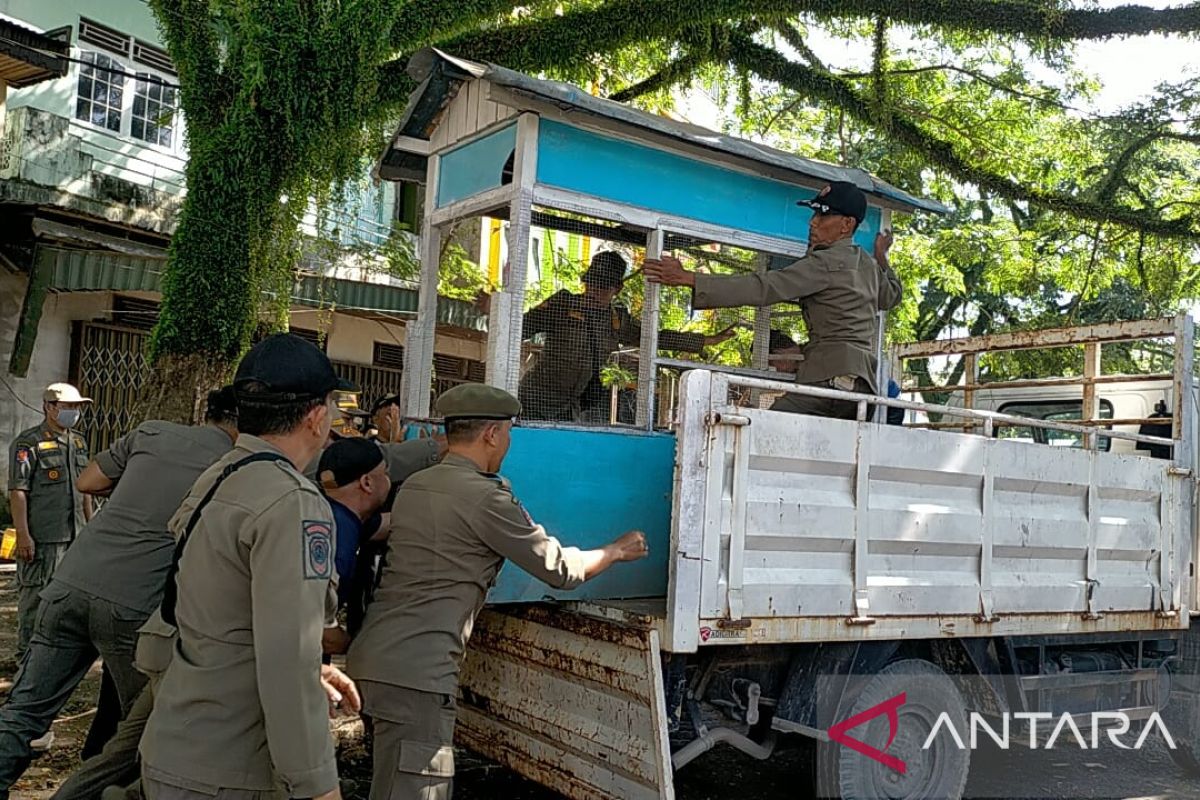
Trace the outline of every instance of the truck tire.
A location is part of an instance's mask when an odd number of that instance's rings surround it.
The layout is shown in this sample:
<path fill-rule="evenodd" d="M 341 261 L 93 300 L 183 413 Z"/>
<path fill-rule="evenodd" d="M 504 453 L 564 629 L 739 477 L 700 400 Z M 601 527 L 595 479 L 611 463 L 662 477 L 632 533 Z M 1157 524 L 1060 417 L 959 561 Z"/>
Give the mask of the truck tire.
<path fill-rule="evenodd" d="M 968 720 L 964 702 L 953 680 L 934 663 L 918 659 L 893 661 L 875 674 L 842 718 L 846 720 L 905 695 L 903 704 L 894 707 L 898 723 L 893 741 L 888 745 L 890 726 L 888 714 L 884 713 L 845 731 L 845 735 L 870 745 L 905 763 L 904 773 L 836 741 L 818 742 L 816 756 L 816 788 L 818 797 L 848 800 L 957 800 L 962 797 L 969 769 L 970 749 L 958 749 L 952 736 L 939 734 L 927 750 L 921 749 L 943 711 L 948 713 L 956 731 L 968 731 Z"/>
<path fill-rule="evenodd" d="M 1168 749 L 1172 759 L 1188 777 L 1200 778 L 1200 623 L 1194 623 L 1179 639 L 1180 659 L 1172 668 L 1170 698 L 1162 712 L 1163 719 L 1177 747 Z"/>

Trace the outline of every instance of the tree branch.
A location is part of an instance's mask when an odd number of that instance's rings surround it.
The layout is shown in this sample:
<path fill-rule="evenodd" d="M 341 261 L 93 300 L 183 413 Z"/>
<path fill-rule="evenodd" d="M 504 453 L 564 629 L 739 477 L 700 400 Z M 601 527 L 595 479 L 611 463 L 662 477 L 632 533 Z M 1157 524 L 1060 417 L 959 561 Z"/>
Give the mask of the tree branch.
<path fill-rule="evenodd" d="M 785 22 L 781 22 L 771 27 L 783 38 L 786 43 L 800 54 L 812 67 L 825 71 L 830 70 L 811 48 L 797 29 Z"/>
<path fill-rule="evenodd" d="M 654 74 L 639 82 L 610 95 L 609 99 L 619 102 L 627 102 L 641 96 L 682 83 L 691 79 L 700 68 L 717 58 L 711 51 L 700 50 L 687 53 L 671 62 Z"/>
<path fill-rule="evenodd" d="M 522 70 L 567 67 L 600 51 L 611 51 L 638 41 L 667 37 L 687 26 L 743 20 L 754 17 L 780 19 L 807 13 L 825 19 L 875 19 L 880 16 L 898 24 L 934 26 L 946 30 L 1009 35 L 1041 43 L 1047 40 L 1083 40 L 1152 33 L 1186 33 L 1200 30 L 1200 3 L 1159 10 L 1143 6 L 1124 6 L 1105 10 L 1083 9 L 1054 9 L 1017 0 L 992 0 L 965 5 L 959 0 L 860 0 L 850 5 L 841 0 L 706 0 L 697 4 L 672 0 L 613 0 L 600 6 L 449 38 L 439 37 L 440 45 L 453 53 Z M 434 0 L 417 0 L 410 6 L 441 6 Z"/>
<path fill-rule="evenodd" d="M 1061 193 L 1023 185 L 1010 178 L 970 164 L 957 153 L 951 143 L 932 137 L 909 120 L 893 116 L 889 133 L 900 143 L 911 148 L 959 179 L 1005 199 L 1032 202 L 1096 222 L 1111 222 L 1132 229 L 1169 237 L 1200 238 L 1200 218 L 1165 219 L 1140 210 L 1107 203 L 1089 202 Z M 841 107 L 864 123 L 873 125 L 876 121 L 871 104 L 846 80 L 790 61 L 747 37 L 733 33 L 731 37 L 730 57 L 735 66 L 750 70 L 761 77 L 807 95 L 817 101 Z"/>
<path fill-rule="evenodd" d="M 202 127 L 212 128 L 219 124 L 223 112 L 232 101 L 233 89 L 226 72 L 222 70 L 220 48 L 208 3 L 203 0 L 148 0 L 148 4 L 161 27 L 165 44 L 170 53 L 179 77 L 181 104 L 187 114 L 188 125 L 198 130 Z"/>

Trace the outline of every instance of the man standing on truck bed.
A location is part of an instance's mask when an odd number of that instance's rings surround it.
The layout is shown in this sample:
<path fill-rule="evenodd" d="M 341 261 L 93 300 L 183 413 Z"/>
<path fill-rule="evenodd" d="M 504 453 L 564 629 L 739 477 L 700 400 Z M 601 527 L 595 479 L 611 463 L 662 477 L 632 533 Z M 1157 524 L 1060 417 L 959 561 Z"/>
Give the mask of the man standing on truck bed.
<path fill-rule="evenodd" d="M 361 688 L 365 712 L 374 719 L 374 768 L 370 800 L 448 800 L 454 773 L 453 741 L 458 677 L 467 641 L 488 589 L 506 559 L 556 588 L 574 588 L 617 562 L 641 559 L 648 554 L 644 534 L 632 530 L 603 548 L 587 551 L 563 546 L 532 520 L 498 472 L 509 447 L 513 419 L 522 411 L 517 399 L 503 390 L 478 384 L 462 384 L 444 393 L 436 404 L 445 421 L 449 452 L 440 464 L 413 475 L 398 492 L 392 517 L 388 563 L 362 629 L 348 651 L 348 671 Z"/>
<path fill-rule="evenodd" d="M 583 276 L 584 292 L 576 295 L 563 289 L 524 314 L 522 338 L 527 339 L 538 334 L 546 334 L 545 346 L 537 361 L 520 382 L 519 395 L 526 419 L 595 423 L 608 421 L 609 409 L 608 393 L 601 382 L 601 370 L 612 354 L 623 345 L 639 345 L 641 335 L 641 323 L 615 300 L 624 283 L 627 265 L 623 256 L 613 251 L 602 251 L 594 256 Z M 710 335 L 663 330 L 658 336 L 661 349 L 698 353 L 705 347 L 727 340 L 733 333 L 729 330 Z"/>
<path fill-rule="evenodd" d="M 795 374 L 799 384 L 862 393 L 876 393 L 878 311 L 894 308 L 902 298 L 902 287 L 886 258 L 893 239 L 890 231 L 877 235 L 873 257 L 853 242 L 854 233 L 867 214 L 866 196 L 853 183 L 838 181 L 827 185 L 814 199 L 797 203 L 814 210 L 809 229 L 809 250 L 805 257 L 780 270 L 737 276 L 714 276 L 689 272 L 673 256 L 644 262 L 646 278 L 668 285 L 689 286 L 693 291 L 693 306 L 697 309 L 743 306 L 767 306 L 783 302 L 800 303 L 810 336 Z M 787 393 L 773 404 L 773 410 L 847 419 L 856 417 L 857 402 Z"/>

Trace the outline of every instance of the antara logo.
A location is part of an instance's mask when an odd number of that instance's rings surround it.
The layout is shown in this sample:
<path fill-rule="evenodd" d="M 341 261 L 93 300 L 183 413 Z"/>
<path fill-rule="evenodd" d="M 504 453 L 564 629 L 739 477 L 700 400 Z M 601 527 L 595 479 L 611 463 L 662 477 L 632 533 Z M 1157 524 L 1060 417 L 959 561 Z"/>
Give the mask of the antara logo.
<path fill-rule="evenodd" d="M 1159 714 L 1155 711 L 1146 719 L 1134 741 L 1129 743 L 1123 739 L 1131 731 L 1132 719 L 1126 712 L 1098 712 L 1074 715 L 1067 713 L 1056 716 L 1048 712 L 1012 712 L 989 718 L 977 712 L 968 714 L 968 732 L 965 738 L 949 712 L 942 711 L 920 749 L 929 750 L 939 735 L 947 735 L 957 749 L 977 749 L 981 731 L 1001 749 L 1008 750 L 1012 742 L 1011 729 L 1013 719 L 1028 726 L 1027 746 L 1031 749 L 1053 749 L 1060 741 L 1068 743 L 1073 739 L 1081 750 L 1097 750 L 1101 745 L 1101 731 L 1110 743 L 1121 749 L 1140 750 L 1156 729 L 1166 745 L 1173 750 L 1178 746 Z M 905 691 L 831 726 L 827 732 L 830 739 L 904 775 L 907 770 L 906 761 L 885 752 L 894 742 L 899 731 L 899 710 L 907 701 Z M 889 732 L 886 742 L 881 749 L 852 736 L 848 732 L 886 714 Z M 1055 722 L 1052 728 L 1048 725 L 1040 730 L 1050 730 L 1050 736 L 1043 741 L 1038 735 L 1039 723 Z M 1086 722 L 1082 729 L 1077 719 Z M 1090 737 L 1084 734 L 1090 728 Z"/>
<path fill-rule="evenodd" d="M 884 752 L 894 741 L 899 729 L 898 709 L 906 703 L 906 693 L 903 692 L 834 725 L 827 732 L 831 739 L 902 774 L 906 773 L 907 765 L 903 760 Z M 889 726 L 889 733 L 887 741 L 882 750 L 848 735 L 847 731 L 864 724 L 886 713 Z"/>

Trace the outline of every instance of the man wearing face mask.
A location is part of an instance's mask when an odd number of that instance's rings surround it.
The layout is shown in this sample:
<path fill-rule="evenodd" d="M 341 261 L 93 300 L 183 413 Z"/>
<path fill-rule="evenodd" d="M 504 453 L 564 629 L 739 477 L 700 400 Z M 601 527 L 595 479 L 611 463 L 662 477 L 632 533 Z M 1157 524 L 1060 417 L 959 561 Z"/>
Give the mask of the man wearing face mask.
<path fill-rule="evenodd" d="M 290 334 L 274 334 L 253 347 L 239 365 L 234 381 L 240 433 L 233 449 L 199 477 L 169 524 L 177 539 L 174 591 L 169 577 L 161 610 L 163 619 L 179 628 L 174 655 L 161 680 L 141 743 L 142 787 L 148 800 L 178 800 L 201 797 L 340 800 L 337 768 L 328 718 L 332 701 L 358 711 L 358 696 L 353 684 L 336 667 L 320 665 L 327 598 L 334 578 L 335 530 L 329 504 L 301 471 L 324 447 L 336 409 L 334 391 L 351 388 L 339 380 L 326 356 L 312 344 Z"/>
<path fill-rule="evenodd" d="M 44 419 L 40 424 L 19 434 L 10 447 L 9 472 L 9 499 L 17 535 L 18 635 L 16 657 L 19 664 L 27 650 L 39 604 L 39 594 L 49 581 L 71 542 L 92 515 L 91 498 L 76 489 L 76 480 L 89 461 L 88 447 L 82 436 L 72 430 L 79 424 L 83 406 L 93 402 L 68 383 L 55 383 L 46 388 L 43 395 Z"/>
<path fill-rule="evenodd" d="M 852 183 L 839 181 L 827 185 L 815 198 L 797 203 L 813 210 L 809 231 L 809 250 L 805 257 L 785 268 L 757 275 L 719 276 L 690 273 L 673 256 L 644 262 L 646 278 L 668 285 L 689 286 L 693 291 L 694 309 L 745 306 L 768 306 L 785 302 L 800 304 L 810 338 L 803 348 L 803 359 L 796 365 L 796 383 L 860 393 L 876 393 L 878 311 L 894 308 L 902 297 L 902 287 L 886 258 L 893 240 L 890 231 L 877 235 L 872 255 L 854 243 L 853 236 L 867 213 L 866 195 Z M 775 410 L 846 419 L 856 417 L 857 402 L 786 393 L 771 406 Z"/>

